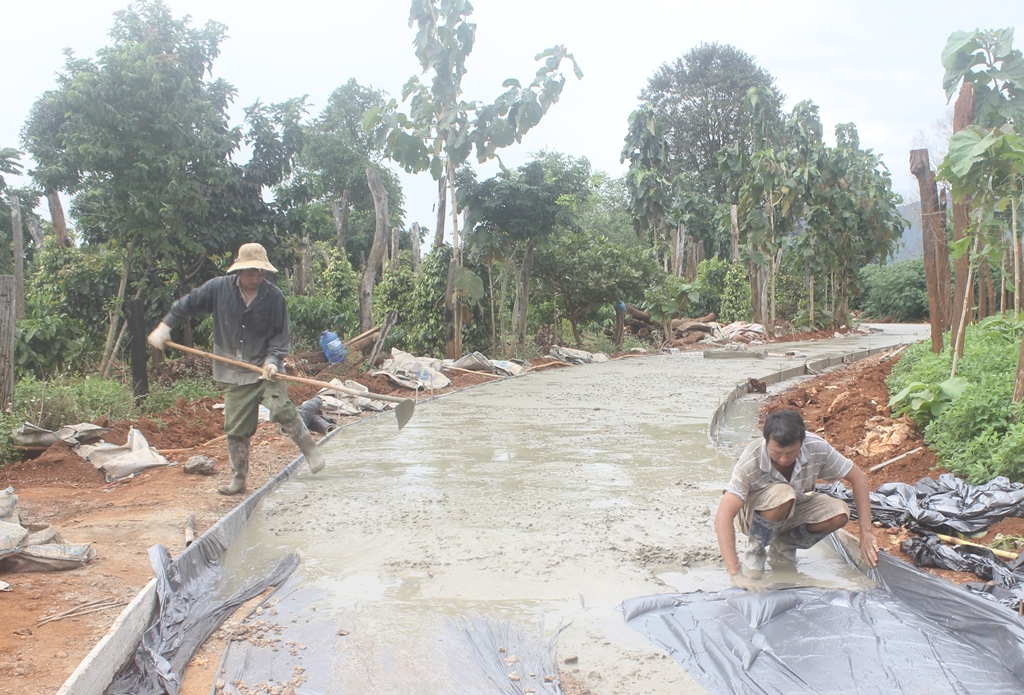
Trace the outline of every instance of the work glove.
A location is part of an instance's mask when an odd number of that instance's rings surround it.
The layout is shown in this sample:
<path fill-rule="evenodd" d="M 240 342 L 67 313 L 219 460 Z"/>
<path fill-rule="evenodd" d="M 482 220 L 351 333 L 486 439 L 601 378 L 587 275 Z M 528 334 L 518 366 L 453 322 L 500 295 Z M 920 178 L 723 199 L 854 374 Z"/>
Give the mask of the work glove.
<path fill-rule="evenodd" d="M 159 350 L 163 350 L 167 341 L 169 341 L 171 337 L 171 328 L 163 322 L 160 322 L 158 326 L 148 335 L 147 340 L 151 346 Z"/>
<path fill-rule="evenodd" d="M 270 381 L 274 379 L 278 372 L 278 368 L 275 363 L 268 362 L 263 365 L 263 372 L 260 378 L 266 380 Z"/>
<path fill-rule="evenodd" d="M 758 593 L 766 591 L 767 587 L 759 581 L 743 575 L 742 572 L 738 572 L 730 577 L 734 587 L 753 593 Z"/>

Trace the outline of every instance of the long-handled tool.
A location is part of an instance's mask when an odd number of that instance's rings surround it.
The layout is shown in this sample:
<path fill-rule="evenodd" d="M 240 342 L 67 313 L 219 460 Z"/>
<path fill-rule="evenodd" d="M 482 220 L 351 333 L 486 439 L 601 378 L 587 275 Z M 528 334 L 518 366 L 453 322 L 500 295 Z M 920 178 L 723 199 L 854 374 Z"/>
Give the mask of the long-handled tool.
<path fill-rule="evenodd" d="M 330 383 L 312 379 L 279 373 L 274 378 L 293 382 L 316 386 L 325 389 L 376 400 L 380 400 L 397 403 L 395 411 L 399 429 L 404 427 L 413 415 L 416 402 L 412 399 L 360 391 L 339 386 Z M 259 373 L 263 372 L 262 368 L 258 366 L 178 344 L 168 340 L 165 345 L 182 351 Z"/>

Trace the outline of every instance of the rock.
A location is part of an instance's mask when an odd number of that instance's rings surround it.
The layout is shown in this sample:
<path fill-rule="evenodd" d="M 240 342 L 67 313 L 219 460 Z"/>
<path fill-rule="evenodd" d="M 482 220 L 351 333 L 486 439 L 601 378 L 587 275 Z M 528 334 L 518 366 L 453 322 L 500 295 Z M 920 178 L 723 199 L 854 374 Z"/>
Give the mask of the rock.
<path fill-rule="evenodd" d="M 200 455 L 190 457 L 183 468 L 185 473 L 204 475 L 213 475 L 215 472 L 215 464 L 214 460 L 206 456 Z"/>

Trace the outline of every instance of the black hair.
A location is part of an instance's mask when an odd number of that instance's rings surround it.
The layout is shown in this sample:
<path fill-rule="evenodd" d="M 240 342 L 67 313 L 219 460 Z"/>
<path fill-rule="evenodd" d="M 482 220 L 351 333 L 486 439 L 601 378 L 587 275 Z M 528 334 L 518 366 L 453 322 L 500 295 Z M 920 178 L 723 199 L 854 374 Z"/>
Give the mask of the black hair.
<path fill-rule="evenodd" d="M 783 409 L 772 412 L 767 418 L 761 431 L 766 442 L 773 441 L 779 446 L 786 447 L 804 440 L 806 431 L 806 426 L 801 414 L 796 409 Z"/>

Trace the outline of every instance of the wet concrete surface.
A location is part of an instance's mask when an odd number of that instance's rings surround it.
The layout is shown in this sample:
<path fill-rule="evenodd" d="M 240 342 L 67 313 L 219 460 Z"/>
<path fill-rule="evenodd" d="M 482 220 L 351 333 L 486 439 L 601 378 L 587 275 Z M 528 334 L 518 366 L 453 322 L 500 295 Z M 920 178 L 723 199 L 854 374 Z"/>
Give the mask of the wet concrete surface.
<path fill-rule="evenodd" d="M 464 693 L 437 653 L 444 643 L 442 616 L 481 616 L 522 623 L 550 640 L 557 632 L 557 655 L 562 671 L 595 695 L 704 692 L 669 656 L 624 625 L 617 605 L 628 597 L 696 590 L 717 591 L 730 586 L 718 554 L 711 518 L 738 451 L 752 437 L 757 403 L 734 408 L 718 450 L 708 442 L 707 425 L 723 396 L 737 384 L 814 358 L 914 340 L 926 327 L 885 326 L 885 334 L 769 347 L 771 353 L 799 352 L 807 358 L 704 359 L 699 352 L 649 356 L 538 373 L 477 387 L 417 405 L 416 415 L 401 432 L 389 416 L 344 429 L 323 445 L 328 467 L 315 477 L 306 472 L 269 494 L 223 560 L 239 577 L 276 559 L 284 549 L 297 549 L 303 557 L 301 584 L 317 597 L 307 609 L 336 621 L 340 628 L 318 651 L 331 666 L 331 692 Z M 825 548 L 802 552 L 797 572 L 772 578 L 776 585 L 864 586 L 866 581 Z"/>

